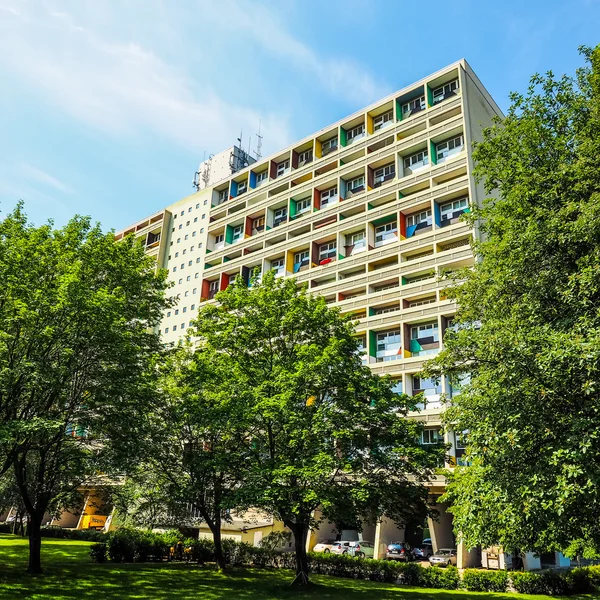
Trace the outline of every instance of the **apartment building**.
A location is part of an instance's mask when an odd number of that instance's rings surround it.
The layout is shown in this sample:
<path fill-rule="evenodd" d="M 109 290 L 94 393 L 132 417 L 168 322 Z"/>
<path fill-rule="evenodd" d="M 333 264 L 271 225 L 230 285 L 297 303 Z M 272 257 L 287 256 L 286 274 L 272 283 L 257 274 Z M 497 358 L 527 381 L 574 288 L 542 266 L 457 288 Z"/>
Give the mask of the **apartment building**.
<path fill-rule="evenodd" d="M 441 431 L 442 394 L 449 398 L 460 392 L 460 386 L 445 379 L 439 383 L 419 376 L 423 363 L 443 347 L 445 331 L 451 326 L 456 306 L 445 297 L 439 275 L 474 263 L 470 242 L 476 234 L 459 217 L 483 199 L 483 189 L 474 181 L 471 145 L 500 110 L 465 60 L 461 60 L 219 181 L 117 234 L 117 239 L 130 233 L 141 236 L 160 267 L 167 269 L 180 303 L 166 312 L 159 331 L 166 343 L 178 341 L 199 309 L 240 275 L 251 285 L 251 276 L 273 270 L 281 277 L 291 276 L 356 320 L 365 362 L 376 373 L 393 377 L 397 392 L 424 395 L 418 411 L 410 416 L 426 423 L 422 443 L 451 443 L 451 462 L 460 461 L 465 448 L 458 433 Z M 404 531 L 385 521 L 362 535 L 376 541 L 376 556 L 381 554 L 388 542 L 404 539 Z M 454 546 L 450 515 L 439 504 L 440 521 L 429 525 L 435 548 Z M 459 547 L 459 566 L 477 563 L 476 556 Z M 310 547 L 332 533 L 323 526 L 309 540 Z M 430 482 L 432 498 L 443 492 L 442 477 Z"/>

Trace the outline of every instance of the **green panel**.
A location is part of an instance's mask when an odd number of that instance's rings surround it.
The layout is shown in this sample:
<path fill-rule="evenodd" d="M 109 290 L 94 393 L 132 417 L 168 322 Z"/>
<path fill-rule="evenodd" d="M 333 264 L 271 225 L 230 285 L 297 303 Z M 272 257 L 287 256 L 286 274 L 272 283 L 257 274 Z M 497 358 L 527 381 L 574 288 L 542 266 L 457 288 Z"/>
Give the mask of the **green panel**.
<path fill-rule="evenodd" d="M 233 240 L 233 228 L 230 224 L 226 226 L 225 238 L 225 242 L 229 244 L 231 244 Z"/>
<path fill-rule="evenodd" d="M 401 283 L 402 285 L 406 285 L 407 284 L 407 280 L 405 276 L 401 276 Z"/>
<path fill-rule="evenodd" d="M 371 203 L 368 203 L 368 210 L 370 210 L 374 208 Z"/>
<path fill-rule="evenodd" d="M 434 143 L 430 140 L 430 145 L 429 154 L 430 164 L 435 165 L 437 164 L 436 147 Z"/>
<path fill-rule="evenodd" d="M 401 192 L 399 192 L 399 198 L 401 199 L 405 197 L 405 195 Z"/>
<path fill-rule="evenodd" d="M 374 226 L 378 226 L 397 220 L 397 213 L 392 213 L 392 214 L 382 218 L 374 220 L 371 224 Z"/>
<path fill-rule="evenodd" d="M 345 215 L 344 215 L 340 213 L 339 216 L 340 221 L 346 218 Z"/>
<path fill-rule="evenodd" d="M 212 267 L 213 265 L 209 263 L 205 263 L 204 268 L 204 269 L 208 269 Z"/>
<path fill-rule="evenodd" d="M 432 90 L 428 84 L 427 89 L 427 101 L 428 107 L 434 106 L 433 105 L 433 94 Z"/>
<path fill-rule="evenodd" d="M 409 352 L 413 353 L 422 351 L 422 347 L 421 346 L 418 342 L 417 340 L 410 340 Z"/>
<path fill-rule="evenodd" d="M 376 355 L 376 345 L 377 343 L 376 332 L 371 330 L 369 332 L 369 348 L 368 352 L 370 356 L 375 357 Z"/>
<path fill-rule="evenodd" d="M 338 253 L 338 259 L 340 260 L 342 260 L 346 257 L 343 255 Z"/>
<path fill-rule="evenodd" d="M 345 129 L 341 128 L 340 129 L 340 145 L 344 147 L 347 145 L 347 134 Z"/>
<path fill-rule="evenodd" d="M 375 315 L 375 309 L 369 307 L 368 312 L 368 316 L 371 317 Z"/>
<path fill-rule="evenodd" d="M 401 121 L 403 119 L 402 112 L 402 104 L 399 99 L 396 99 L 396 109 L 397 121 Z"/>
<path fill-rule="evenodd" d="M 226 256 L 223 257 L 223 262 L 228 262 L 230 259 Z"/>
<path fill-rule="evenodd" d="M 289 218 L 291 219 L 295 218 L 296 214 L 296 202 L 294 199 L 290 199 L 289 214 Z"/>

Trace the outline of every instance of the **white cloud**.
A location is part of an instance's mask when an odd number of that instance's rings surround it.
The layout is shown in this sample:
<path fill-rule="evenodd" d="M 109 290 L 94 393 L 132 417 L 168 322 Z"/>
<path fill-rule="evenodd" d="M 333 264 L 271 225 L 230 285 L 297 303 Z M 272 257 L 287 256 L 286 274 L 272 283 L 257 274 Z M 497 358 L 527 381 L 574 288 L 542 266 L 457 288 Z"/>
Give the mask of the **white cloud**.
<path fill-rule="evenodd" d="M 70 187 L 48 173 L 29 164 L 21 164 L 21 170 L 27 178 L 36 182 L 41 183 L 63 193 L 69 194 L 73 192 Z"/>
<path fill-rule="evenodd" d="M 62 11 L 50 10 L 46 12 L 21 1 L 18 5 L 4 7 L 9 17 L 0 20 L 0 65 L 28 83 L 49 102 L 83 122 L 105 132 L 118 135 L 136 133 L 155 132 L 194 152 L 227 147 L 239 133 L 240 127 L 248 131 L 254 130 L 260 118 L 271 143 L 281 146 L 289 142 L 291 136 L 286 118 L 275 114 L 262 115 L 254 109 L 219 98 L 208 86 L 201 90 L 201 97 L 194 89 L 194 83 L 187 73 L 167 63 L 158 56 L 135 42 L 122 43 L 109 41 L 88 28 L 82 27 L 75 18 Z"/>

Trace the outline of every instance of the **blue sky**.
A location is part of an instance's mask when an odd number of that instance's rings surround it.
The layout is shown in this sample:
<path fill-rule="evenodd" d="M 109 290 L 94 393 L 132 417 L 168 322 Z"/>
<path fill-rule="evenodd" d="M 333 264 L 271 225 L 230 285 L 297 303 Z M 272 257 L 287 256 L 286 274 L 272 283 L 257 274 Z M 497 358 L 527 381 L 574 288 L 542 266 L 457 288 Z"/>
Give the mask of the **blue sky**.
<path fill-rule="evenodd" d="M 216 153 L 232 145 L 242 129 L 246 140 L 262 119 L 263 155 L 268 154 L 464 56 L 503 110 L 510 90 L 524 90 L 530 75 L 538 71 L 573 72 L 582 62 L 576 47 L 600 43 L 600 0 L 492 2 L 459 0 L 419 2 L 400 0 L 284 0 L 279 2 L 240 0 L 0 0 L 0 209 L 4 214 L 22 197 L 30 218 L 38 224 L 51 217 L 60 225 L 75 213 L 88 214 L 108 228 L 120 229 L 191 193 L 192 175 L 205 154 Z"/>

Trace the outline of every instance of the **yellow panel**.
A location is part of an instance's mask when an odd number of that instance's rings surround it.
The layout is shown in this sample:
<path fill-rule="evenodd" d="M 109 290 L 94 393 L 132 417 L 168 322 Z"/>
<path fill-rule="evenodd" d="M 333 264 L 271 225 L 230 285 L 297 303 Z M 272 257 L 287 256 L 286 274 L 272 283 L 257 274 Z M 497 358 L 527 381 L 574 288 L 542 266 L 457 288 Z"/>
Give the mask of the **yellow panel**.
<path fill-rule="evenodd" d="M 316 139 L 315 140 L 315 155 L 317 158 L 321 158 L 322 156 L 322 144 L 320 140 Z"/>
<path fill-rule="evenodd" d="M 372 134 L 374 133 L 374 129 L 373 118 L 370 114 L 367 114 L 367 130 L 368 134 Z"/>

